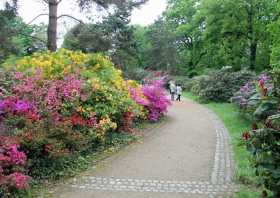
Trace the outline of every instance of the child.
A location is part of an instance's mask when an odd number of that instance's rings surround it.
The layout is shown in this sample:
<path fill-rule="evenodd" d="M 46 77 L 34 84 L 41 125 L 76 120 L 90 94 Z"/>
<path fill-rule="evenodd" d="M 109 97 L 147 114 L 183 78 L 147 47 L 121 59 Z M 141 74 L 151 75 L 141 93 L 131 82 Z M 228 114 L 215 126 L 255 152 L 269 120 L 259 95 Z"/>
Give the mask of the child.
<path fill-rule="evenodd" d="M 182 87 L 179 85 L 177 85 L 176 88 L 176 93 L 177 97 L 176 101 L 181 101 Z"/>

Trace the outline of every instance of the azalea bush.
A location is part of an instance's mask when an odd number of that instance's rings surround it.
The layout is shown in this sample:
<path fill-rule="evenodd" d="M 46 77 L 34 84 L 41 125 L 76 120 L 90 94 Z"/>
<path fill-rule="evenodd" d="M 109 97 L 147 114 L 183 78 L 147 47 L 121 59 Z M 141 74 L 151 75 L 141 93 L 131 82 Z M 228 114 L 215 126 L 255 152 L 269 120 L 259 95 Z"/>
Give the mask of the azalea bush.
<path fill-rule="evenodd" d="M 147 98 L 148 102 L 148 104 L 146 105 L 144 105 L 147 109 L 149 113 L 148 112 L 148 116 L 149 120 L 154 121 L 158 121 L 163 115 L 163 114 L 167 112 L 167 109 L 170 104 L 171 104 L 169 99 L 165 93 L 164 85 L 164 81 L 162 80 L 156 80 L 147 84 L 142 87 L 143 95 Z"/>
<path fill-rule="evenodd" d="M 25 174 L 26 170 L 27 157 L 25 153 L 21 150 L 18 139 L 14 137 L 8 137 L 0 136 L 0 192 L 0 197 L 2 192 L 2 196 L 7 195 L 7 196 L 11 195 L 11 192 L 16 192 L 19 190 L 24 190 L 28 188 L 31 177 Z"/>
<path fill-rule="evenodd" d="M 279 76 L 279 72 L 272 70 L 271 75 L 261 74 L 256 81 L 249 82 L 250 84 L 241 88 L 240 91 L 235 94 L 235 98 L 233 98 L 233 102 L 239 106 L 241 110 L 250 113 L 254 121 L 258 121 L 258 124 L 254 123 L 251 131 L 244 132 L 242 136 L 243 140 L 246 144 L 248 150 L 251 154 L 251 162 L 262 185 L 273 193 L 272 197 L 280 197 L 280 156 L 280 151 L 279 147 L 280 143 L 280 127 L 279 104 L 279 82 L 278 84 Z"/>
<path fill-rule="evenodd" d="M 84 154 L 89 153 L 108 142 L 107 138 L 112 137 L 111 133 L 118 131 L 131 133 L 133 124 L 137 120 L 149 119 L 156 122 L 167 110 L 169 103 L 164 91 L 162 81 L 157 81 L 141 86 L 133 81 L 124 81 L 121 70 L 117 70 L 108 58 L 100 54 L 84 54 L 80 52 L 71 52 L 63 49 L 54 53 L 47 52 L 37 53 L 29 57 L 25 57 L 14 62 L 4 64 L 5 70 L 1 75 L 5 76 L 5 83 L 0 88 L 0 133 L 17 138 L 17 143 L 13 149 L 20 148 L 24 154 L 25 158 L 24 165 L 30 176 L 36 180 L 60 177 L 56 172 L 62 172 L 74 156 L 78 157 Z M 6 171 L 5 182 L 10 177 L 11 183 L 14 177 L 24 180 L 24 176 L 20 177 L 20 172 L 11 173 Z M 0 184 L 4 186 L 5 181 Z"/>
<path fill-rule="evenodd" d="M 150 121 L 158 121 L 167 111 L 168 107 L 171 103 L 168 97 L 165 92 L 164 86 L 166 82 L 162 79 L 158 79 L 160 80 L 150 80 L 146 82 L 147 83 L 142 86 L 130 86 L 130 93 L 135 102 L 141 106 L 144 107 L 144 112 L 146 112 L 147 116 Z"/>

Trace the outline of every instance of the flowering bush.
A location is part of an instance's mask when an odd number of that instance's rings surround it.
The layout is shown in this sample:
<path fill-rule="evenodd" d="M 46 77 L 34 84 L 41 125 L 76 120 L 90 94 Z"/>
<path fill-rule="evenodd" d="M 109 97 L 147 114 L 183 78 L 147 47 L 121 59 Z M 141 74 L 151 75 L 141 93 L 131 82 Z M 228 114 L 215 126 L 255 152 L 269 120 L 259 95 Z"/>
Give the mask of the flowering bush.
<path fill-rule="evenodd" d="M 1 139 L 0 146 L 0 190 L 4 191 L 4 193 L 7 193 L 11 191 L 11 189 L 17 189 L 19 190 L 26 189 L 31 178 L 23 173 L 25 170 L 25 166 L 27 161 L 27 157 L 24 152 L 18 150 L 19 148 L 19 143 L 18 138 L 1 136 L 0 139 Z"/>
<path fill-rule="evenodd" d="M 214 72 L 210 75 L 208 79 L 205 80 L 203 84 L 205 85 L 199 92 L 199 99 L 202 101 L 206 102 L 210 101 L 219 102 L 225 102 L 229 101 L 232 96 L 233 96 L 235 92 L 239 90 L 241 86 L 254 79 L 255 79 L 255 75 L 253 72 L 245 70 L 234 72 L 231 67 L 225 67 L 218 71 Z"/>
<path fill-rule="evenodd" d="M 280 118 L 279 114 L 270 117 L 266 120 L 264 125 L 259 129 L 255 128 L 250 132 L 246 132 L 243 136 L 246 143 L 247 147 L 250 152 L 252 156 L 251 160 L 252 164 L 256 169 L 256 174 L 259 176 L 262 183 L 266 188 L 270 190 L 274 193 L 274 197 L 280 197 L 280 185 L 279 181 L 280 175 L 280 150 L 279 146 L 280 142 Z"/>
<path fill-rule="evenodd" d="M 109 59 L 99 54 L 84 54 L 80 52 L 74 52 L 62 49 L 54 53 L 47 52 L 35 54 L 18 60 L 13 64 L 5 64 L 6 71 L 9 75 L 9 84 L 5 85 L 4 90 L 0 96 L 0 131 L 18 138 L 18 143 L 7 150 L 4 157 L 13 156 L 14 161 L 9 161 L 18 167 L 27 164 L 28 173 L 35 179 L 46 178 L 59 168 L 64 169 L 63 160 L 89 152 L 102 144 L 106 144 L 106 139 L 112 131 L 119 130 L 130 132 L 134 120 L 148 118 L 153 121 L 157 121 L 167 109 L 169 101 L 165 95 L 162 81 L 156 81 L 142 87 L 132 81 L 125 81 L 122 77 L 121 71 L 117 70 Z M 25 188 L 28 178 L 21 174 L 18 170 L 5 175 L 5 180 L 20 189 Z M 18 152 L 19 143 L 23 152 Z M 0 164 L 0 172 L 5 167 Z"/>
<path fill-rule="evenodd" d="M 251 81 L 242 86 L 239 91 L 235 93 L 233 97 L 231 99 L 232 102 L 237 105 L 242 113 L 248 118 L 258 120 L 262 119 L 266 119 L 266 117 L 273 114 L 277 109 L 276 104 L 277 106 L 277 102 L 274 100 L 273 89 L 273 85 L 270 77 L 266 74 L 261 74 L 256 81 Z"/>
<path fill-rule="evenodd" d="M 171 104 L 170 101 L 165 93 L 164 85 L 164 81 L 162 80 L 152 80 L 154 81 L 149 81 L 141 87 L 139 86 L 135 86 L 131 81 L 130 84 L 130 94 L 134 101 L 138 104 L 144 107 L 145 110 L 148 114 L 148 119 L 151 121 L 158 121 L 167 110 L 168 106 Z"/>
<path fill-rule="evenodd" d="M 148 112 L 148 116 L 149 120 L 154 121 L 158 121 L 165 112 L 167 112 L 167 109 L 170 104 L 171 104 L 169 98 L 166 96 L 164 88 L 164 84 L 163 80 L 156 80 L 148 84 L 144 85 L 142 88 L 143 95 L 147 98 L 148 102 L 148 104 L 144 105 L 147 109 L 149 113 Z"/>

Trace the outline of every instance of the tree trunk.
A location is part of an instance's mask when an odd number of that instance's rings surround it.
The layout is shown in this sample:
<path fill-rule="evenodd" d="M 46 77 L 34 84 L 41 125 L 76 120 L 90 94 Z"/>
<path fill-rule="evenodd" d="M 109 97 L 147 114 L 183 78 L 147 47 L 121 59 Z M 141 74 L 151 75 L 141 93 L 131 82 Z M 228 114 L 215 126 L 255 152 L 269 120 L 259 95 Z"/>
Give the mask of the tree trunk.
<path fill-rule="evenodd" d="M 50 51 L 56 51 L 57 49 L 57 21 L 58 19 L 57 14 L 58 4 L 56 0 L 49 0 L 49 17 L 48 32 L 48 39 L 47 46 Z"/>
<path fill-rule="evenodd" d="M 253 39 L 252 41 L 251 39 L 250 48 L 250 69 L 253 70 L 255 69 L 256 63 L 257 46 L 257 42 Z"/>
<path fill-rule="evenodd" d="M 256 61 L 257 48 L 257 44 L 254 32 L 254 8 L 253 3 L 254 2 L 250 1 L 250 7 L 248 9 L 248 31 L 250 43 L 250 53 L 249 57 L 250 65 L 250 69 L 253 70 L 255 69 Z"/>

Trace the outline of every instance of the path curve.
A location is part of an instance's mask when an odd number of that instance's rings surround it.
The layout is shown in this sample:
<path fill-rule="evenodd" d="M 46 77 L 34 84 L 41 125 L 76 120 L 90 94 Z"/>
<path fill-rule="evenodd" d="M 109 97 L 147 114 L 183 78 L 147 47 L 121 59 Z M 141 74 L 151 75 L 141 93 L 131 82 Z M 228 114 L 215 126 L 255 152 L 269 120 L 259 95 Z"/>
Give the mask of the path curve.
<path fill-rule="evenodd" d="M 234 164 L 230 144 L 230 139 L 227 130 L 217 116 L 212 112 L 203 106 L 189 100 L 185 100 L 182 102 L 174 102 L 167 116 L 167 123 L 160 127 L 153 130 L 152 134 L 145 138 L 143 143 L 134 145 L 103 161 L 96 167 L 69 181 L 52 195 L 56 198 L 74 198 L 78 197 L 85 198 L 182 198 L 231 197 L 233 193 L 236 189 L 232 183 L 233 170 Z"/>

